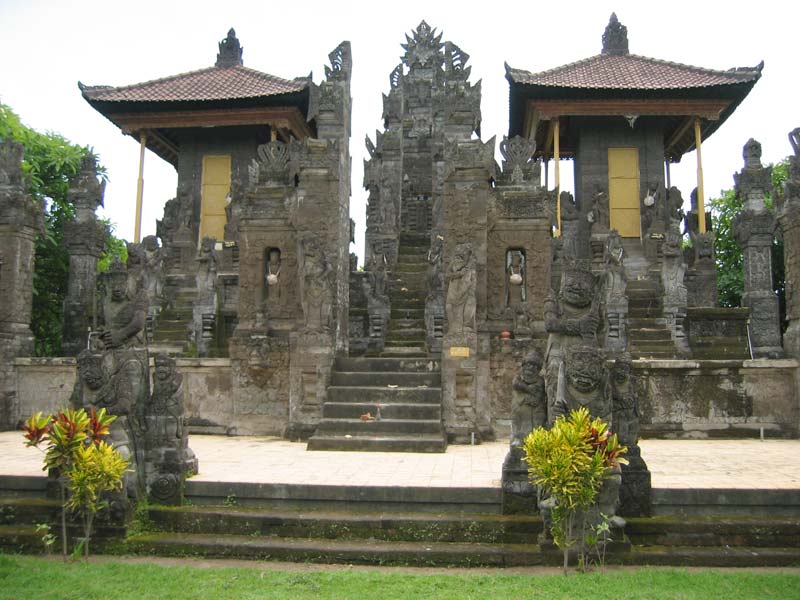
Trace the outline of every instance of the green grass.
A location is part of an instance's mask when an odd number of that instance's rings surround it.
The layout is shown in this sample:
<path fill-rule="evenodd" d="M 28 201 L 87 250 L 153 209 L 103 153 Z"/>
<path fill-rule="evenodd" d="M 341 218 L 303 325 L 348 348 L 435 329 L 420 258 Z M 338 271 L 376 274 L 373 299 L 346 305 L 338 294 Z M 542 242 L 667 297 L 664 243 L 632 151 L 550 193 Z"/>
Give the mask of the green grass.
<path fill-rule="evenodd" d="M 267 571 L 256 568 L 205 568 L 189 566 L 164 566 L 129 562 L 69 563 L 27 556 L 0 555 L 0 599 L 72 600 L 185 599 L 319 599 L 328 598 L 367 600 L 373 598 L 384 600 L 407 599 L 538 599 L 565 598 L 655 599 L 734 598 L 783 599 L 800 598 L 800 574 L 793 573 L 710 570 L 704 571 L 637 569 L 611 571 L 605 574 L 543 575 L 477 574 L 417 574 L 400 571 L 328 570 Z"/>

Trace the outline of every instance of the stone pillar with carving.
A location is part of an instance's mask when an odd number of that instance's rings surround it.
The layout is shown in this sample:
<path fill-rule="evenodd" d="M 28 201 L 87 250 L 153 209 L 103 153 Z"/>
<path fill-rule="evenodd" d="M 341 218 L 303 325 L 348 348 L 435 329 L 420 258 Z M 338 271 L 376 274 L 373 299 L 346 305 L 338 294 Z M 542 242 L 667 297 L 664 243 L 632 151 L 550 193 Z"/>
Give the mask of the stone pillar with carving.
<path fill-rule="evenodd" d="M 216 334 L 218 304 L 217 299 L 217 269 L 218 259 L 216 249 L 216 240 L 211 237 L 204 237 L 198 249 L 196 279 L 197 296 L 193 308 L 193 318 L 194 340 L 198 357 L 206 357 L 213 354 Z"/>
<path fill-rule="evenodd" d="M 445 330 L 442 347 L 442 376 L 444 420 L 449 442 L 469 443 L 474 435 L 476 442 L 493 437 L 492 418 L 488 395 L 477 393 L 489 385 L 489 333 L 485 331 L 486 305 L 487 210 L 493 191 L 489 182 L 494 176 L 495 163 L 493 157 L 495 138 L 485 143 L 478 139 L 446 145 L 448 168 L 444 189 L 444 250 L 442 264 L 445 312 Z"/>
<path fill-rule="evenodd" d="M 787 328 L 783 338 L 783 347 L 786 355 L 795 358 L 800 358 L 800 126 L 790 132 L 789 137 L 793 152 L 789 159 L 789 169 L 788 178 L 784 183 L 783 202 L 778 219 L 782 232 L 784 248 L 785 291 Z"/>
<path fill-rule="evenodd" d="M 706 220 L 706 233 L 700 233 L 697 200 L 697 188 L 691 194 L 692 209 L 685 217 L 685 231 L 688 232 L 691 243 L 691 248 L 686 249 L 687 259 L 686 285 L 687 289 L 687 304 L 691 307 L 715 307 L 718 301 L 717 276 L 714 252 L 714 235 L 710 227 L 710 213 L 701 216 Z"/>
<path fill-rule="evenodd" d="M 70 257 L 68 287 L 64 305 L 62 353 L 66 356 L 74 356 L 87 347 L 87 331 L 97 327 L 97 300 L 96 296 L 97 264 L 103 254 L 107 237 L 106 227 L 97 218 L 95 212 L 98 206 L 103 206 L 105 182 L 98 181 L 96 157 L 88 153 L 83 159 L 80 172 L 70 183 L 68 200 L 73 204 L 75 211 L 74 218 L 65 224 L 63 238 Z"/>
<path fill-rule="evenodd" d="M 773 288 L 771 252 L 776 224 L 775 215 L 765 206 L 765 196 L 772 193 L 771 168 L 761 165 L 761 145 L 751 138 L 745 145 L 743 153 L 745 164 L 743 170 L 734 175 L 736 194 L 742 203 L 743 209 L 733 220 L 732 227 L 735 237 L 743 251 L 744 285 L 742 305 L 751 309 L 749 332 L 753 356 L 760 358 L 776 358 L 782 356 L 781 336 L 778 298 Z"/>
<path fill-rule="evenodd" d="M 16 379 L 13 364 L 14 357 L 32 355 L 34 348 L 34 338 L 30 328 L 33 293 L 35 238 L 43 229 L 43 206 L 29 195 L 22 170 L 23 146 L 9 140 L 0 141 L 0 428 L 15 427 L 20 414 L 16 396 Z"/>

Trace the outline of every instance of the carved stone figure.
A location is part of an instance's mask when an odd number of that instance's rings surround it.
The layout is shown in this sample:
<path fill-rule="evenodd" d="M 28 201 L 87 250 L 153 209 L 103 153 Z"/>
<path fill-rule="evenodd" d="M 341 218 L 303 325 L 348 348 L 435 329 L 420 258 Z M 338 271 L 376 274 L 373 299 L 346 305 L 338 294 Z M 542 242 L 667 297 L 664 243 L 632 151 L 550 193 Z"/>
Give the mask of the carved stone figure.
<path fill-rule="evenodd" d="M 216 326 L 217 304 L 217 282 L 218 258 L 216 250 L 216 239 L 206 236 L 201 240 L 196 261 L 197 265 L 196 276 L 197 299 L 194 304 L 193 311 L 194 338 L 197 350 L 198 356 L 208 356 L 213 342 Z"/>
<path fill-rule="evenodd" d="M 475 331 L 476 303 L 475 297 L 477 278 L 475 263 L 470 242 L 457 245 L 446 276 L 447 290 L 445 307 L 449 334 L 460 336 Z"/>
<path fill-rule="evenodd" d="M 332 299 L 332 270 L 315 238 L 307 236 L 302 243 L 301 288 L 301 301 L 304 317 L 304 332 L 313 333 L 326 332 L 330 330 L 330 323 Z"/>
<path fill-rule="evenodd" d="M 760 162 L 761 146 L 751 138 L 744 147 L 745 168 L 734 176 L 736 193 L 744 208 L 732 221 L 733 233 L 743 252 L 744 280 L 744 292 L 741 304 L 751 309 L 750 336 L 753 356 L 778 358 L 782 353 L 779 309 L 778 300 L 773 288 L 771 258 L 771 251 L 776 224 L 774 214 L 766 208 L 765 199 L 768 194 L 772 194 L 771 169 L 763 167 Z"/>
<path fill-rule="evenodd" d="M 620 512 L 623 516 L 649 516 L 651 512 L 651 476 L 638 445 L 639 435 L 639 405 L 638 390 L 633 373 L 630 355 L 626 353 L 615 361 L 611 374 L 611 385 L 613 400 L 613 431 L 617 434 L 620 444 L 627 447 L 626 457 L 628 464 L 621 465 Z"/>
<path fill-rule="evenodd" d="M 587 215 L 588 222 L 591 224 L 591 229 L 592 233 L 601 233 L 609 230 L 609 202 L 608 195 L 604 189 L 598 186 L 592 198 L 592 206 Z"/>
<path fill-rule="evenodd" d="M 611 352 L 619 352 L 624 350 L 627 345 L 626 321 L 628 312 L 627 281 L 624 264 L 625 253 L 621 238 L 615 229 L 607 235 L 604 252 L 603 290 L 602 294 L 605 310 L 604 347 Z"/>
<path fill-rule="evenodd" d="M 525 356 L 520 366 L 520 371 L 513 381 L 513 395 L 511 413 L 512 421 L 511 448 L 520 448 L 523 444 L 524 440 L 533 429 L 544 426 L 547 421 L 547 406 L 544 383 L 540 373 L 543 361 L 541 354 L 534 350 Z"/>
<path fill-rule="evenodd" d="M 367 269 L 368 276 L 367 278 L 370 290 L 369 297 L 373 300 L 382 303 L 388 303 L 387 280 L 387 261 L 385 256 L 377 251 L 377 249 L 373 249 Z"/>
<path fill-rule="evenodd" d="M 559 379 L 556 399 L 553 406 L 553 421 L 560 416 L 566 416 L 572 411 L 582 407 L 587 408 L 592 418 L 598 417 L 610 424 L 612 423 L 612 401 L 604 363 L 605 358 L 603 352 L 595 346 L 575 345 L 567 349 Z"/>
<path fill-rule="evenodd" d="M 800 126 L 789 133 L 789 138 L 794 154 L 789 157 L 789 173 L 783 189 L 783 203 L 780 208 L 779 219 L 784 245 L 784 262 L 787 329 L 783 337 L 783 346 L 787 355 L 795 358 L 800 357 Z"/>
<path fill-rule="evenodd" d="M 153 360 L 155 365 L 153 391 L 144 412 L 144 425 L 146 445 L 146 478 L 148 495 L 153 501 L 164 504 L 181 504 L 182 485 L 186 475 L 197 472 L 197 459 L 188 446 L 188 437 L 184 422 L 184 409 L 182 375 L 177 372 L 175 360 L 158 353 Z"/>
<path fill-rule="evenodd" d="M 280 305 L 284 303 L 284 290 L 286 283 L 285 277 L 281 276 L 282 265 L 281 252 L 279 248 L 269 248 L 265 270 L 264 279 L 267 292 L 266 296 L 268 304 L 275 305 Z"/>
<path fill-rule="evenodd" d="M 560 370 L 568 348 L 577 344 L 596 345 L 598 329 L 600 325 L 600 303 L 595 279 L 588 265 L 583 261 L 574 261 L 564 270 L 560 292 L 556 295 L 552 289 L 544 305 L 545 330 L 549 333 L 545 358 L 545 378 L 548 402 L 548 418 L 551 423 L 554 419 L 552 408 L 556 398 Z"/>

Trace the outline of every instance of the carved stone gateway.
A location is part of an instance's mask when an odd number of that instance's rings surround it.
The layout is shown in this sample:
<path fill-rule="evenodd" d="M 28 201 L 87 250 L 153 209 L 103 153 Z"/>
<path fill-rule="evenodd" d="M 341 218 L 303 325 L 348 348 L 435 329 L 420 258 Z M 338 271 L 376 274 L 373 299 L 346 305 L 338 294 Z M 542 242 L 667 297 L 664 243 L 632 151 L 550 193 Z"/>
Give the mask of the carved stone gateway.
<path fill-rule="evenodd" d="M 43 228 L 43 206 L 29 195 L 22 171 L 23 148 L 20 144 L 7 140 L 0 140 L 0 427 L 16 426 L 17 412 L 16 385 L 13 359 L 18 356 L 28 356 L 33 353 L 34 343 L 30 325 L 33 291 L 34 245 L 36 236 Z"/>
<path fill-rule="evenodd" d="M 794 153 L 790 156 L 788 177 L 784 184 L 783 203 L 778 218 L 782 232 L 784 244 L 785 288 L 786 300 L 786 317 L 788 324 L 783 340 L 783 346 L 788 357 L 800 358 L 800 126 L 790 132 L 789 139 Z"/>
<path fill-rule="evenodd" d="M 105 181 L 98 181 L 97 162 L 93 154 L 87 154 L 82 161 L 80 173 L 70 182 L 69 199 L 75 208 L 75 217 L 64 225 L 64 243 L 70 255 L 70 267 L 67 292 L 64 302 L 64 312 L 62 346 L 62 353 L 67 356 L 75 356 L 86 347 L 87 331 L 97 326 L 96 286 L 97 274 L 97 263 L 104 251 L 107 234 L 105 226 L 96 217 L 95 210 L 103 204 Z"/>
<path fill-rule="evenodd" d="M 776 224 L 774 215 L 765 207 L 765 196 L 772 192 L 771 169 L 761 165 L 761 145 L 751 138 L 744 147 L 745 166 L 740 172 L 734 175 L 736 192 L 744 208 L 734 219 L 732 227 L 736 239 L 743 251 L 744 280 L 744 292 L 741 305 L 751 308 L 750 334 L 753 356 L 775 358 L 782 356 L 778 299 L 773 289 L 771 251 Z"/>

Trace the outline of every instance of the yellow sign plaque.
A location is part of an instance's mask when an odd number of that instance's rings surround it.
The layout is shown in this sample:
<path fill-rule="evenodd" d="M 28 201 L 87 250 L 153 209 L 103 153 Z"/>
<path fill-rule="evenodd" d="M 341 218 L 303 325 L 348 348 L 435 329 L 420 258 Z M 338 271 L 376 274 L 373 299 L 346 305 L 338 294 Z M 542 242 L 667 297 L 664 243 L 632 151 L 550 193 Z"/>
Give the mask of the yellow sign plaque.
<path fill-rule="evenodd" d="M 449 351 L 450 357 L 455 357 L 468 358 L 470 355 L 470 347 L 451 347 Z"/>

